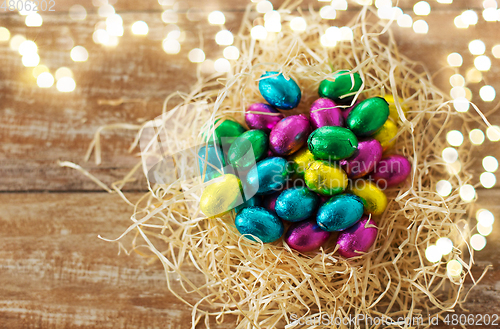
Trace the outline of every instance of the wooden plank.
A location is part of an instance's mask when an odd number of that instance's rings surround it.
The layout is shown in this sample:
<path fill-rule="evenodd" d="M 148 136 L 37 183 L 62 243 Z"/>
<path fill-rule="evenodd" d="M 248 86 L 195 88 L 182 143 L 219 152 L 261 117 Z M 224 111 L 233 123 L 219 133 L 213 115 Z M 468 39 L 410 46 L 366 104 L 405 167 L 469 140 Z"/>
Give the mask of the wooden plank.
<path fill-rule="evenodd" d="M 158 262 L 147 266 L 146 260 L 134 253 L 129 256 L 123 253 L 117 256 L 118 248 L 116 244 L 103 241 L 97 238 L 98 233 L 107 238 L 117 238 L 130 224 L 131 208 L 123 203 L 117 195 L 102 193 L 0 193 L 0 200 L 0 274 L 0 328 L 161 328 L 188 328 L 192 310 L 175 298 L 167 289 L 163 270 Z M 500 246 L 500 222 L 496 221 L 485 250 L 476 253 L 477 266 L 474 271 L 476 278 L 486 266 L 493 266 L 482 282 L 476 287 L 463 307 L 473 314 L 481 313 L 500 314 L 500 257 L 497 251 Z M 480 194 L 480 205 L 489 209 L 499 218 L 500 207 L 496 201 L 500 196 L 500 192 L 496 191 L 488 198 Z M 214 328 L 234 328 L 233 322 L 234 318 L 228 317 L 223 325 L 214 325 Z M 188 271 L 188 275 L 193 281 L 201 282 L 195 271 Z M 195 302 L 198 296 L 181 295 Z M 126 194 L 132 199 L 136 199 L 140 194 Z M 130 247 L 130 239 L 125 239 L 124 246 Z"/>

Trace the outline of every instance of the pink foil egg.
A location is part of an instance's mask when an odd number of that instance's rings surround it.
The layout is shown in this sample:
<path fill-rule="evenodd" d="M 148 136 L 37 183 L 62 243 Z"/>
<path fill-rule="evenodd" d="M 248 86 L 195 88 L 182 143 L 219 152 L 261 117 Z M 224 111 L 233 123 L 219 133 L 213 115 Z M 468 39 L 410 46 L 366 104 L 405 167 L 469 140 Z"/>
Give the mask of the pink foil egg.
<path fill-rule="evenodd" d="M 291 225 L 285 235 L 285 241 L 291 248 L 296 250 L 300 252 L 305 252 L 312 251 L 317 249 L 327 241 L 331 234 L 331 233 L 323 230 L 318 226 L 315 219 L 311 220 L 308 220 L 295 223 Z"/>
<path fill-rule="evenodd" d="M 279 156 L 284 156 L 289 155 L 299 150 L 307 141 L 308 136 L 311 132 L 311 127 L 308 118 L 302 114 L 297 115 L 293 115 L 285 118 L 278 122 L 271 131 L 269 145 L 273 153 Z"/>
<path fill-rule="evenodd" d="M 341 110 L 344 121 L 344 123 L 349 114 L 360 102 L 358 99 L 351 107 L 343 108 L 341 108 Z"/>
<path fill-rule="evenodd" d="M 283 114 L 282 114 L 270 105 L 263 103 L 256 103 L 249 106 L 245 114 L 245 120 L 250 129 L 259 129 L 269 133 L 272 129 L 278 122 L 284 118 Z M 251 113 L 253 112 L 260 112 L 258 113 Z"/>
<path fill-rule="evenodd" d="M 383 149 L 381 145 L 377 140 L 373 139 L 367 139 L 358 143 L 358 149 L 355 154 L 355 155 L 348 159 L 343 159 L 340 163 L 346 172 L 349 177 L 354 179 L 362 177 L 371 172 L 375 167 L 377 163 L 382 159 Z"/>
<path fill-rule="evenodd" d="M 409 175 L 411 171 L 411 165 L 407 158 L 403 156 L 394 154 L 387 156 L 381 159 L 375 167 L 372 176 L 373 178 L 381 188 L 389 187 L 397 185 L 401 183 L 406 180 Z"/>
<path fill-rule="evenodd" d="M 314 130 L 320 127 L 327 126 L 344 126 L 344 120 L 341 109 L 331 100 L 327 98 L 319 98 L 311 105 L 310 112 L 310 119 L 311 125 Z"/>
<path fill-rule="evenodd" d="M 371 218 L 368 227 L 364 228 L 368 221 L 368 216 L 364 215 L 358 222 L 349 228 L 341 232 L 340 233 L 337 240 L 339 254 L 345 258 L 349 258 L 362 255 L 357 252 L 362 252 L 364 253 L 368 251 L 375 241 L 377 236 L 378 228 L 371 226 L 376 226 L 376 223 Z"/>

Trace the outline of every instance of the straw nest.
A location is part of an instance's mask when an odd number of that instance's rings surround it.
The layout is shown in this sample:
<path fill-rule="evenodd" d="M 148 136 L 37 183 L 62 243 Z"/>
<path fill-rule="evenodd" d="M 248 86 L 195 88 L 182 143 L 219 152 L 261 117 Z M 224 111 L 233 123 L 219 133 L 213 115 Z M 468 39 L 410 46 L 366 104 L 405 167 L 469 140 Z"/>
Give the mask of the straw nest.
<path fill-rule="evenodd" d="M 301 33 L 293 32 L 285 22 L 296 16 L 289 8 L 280 8 L 283 25 L 282 32 L 261 42 L 250 37 L 252 11 L 248 10 L 235 41 L 241 53 L 240 59 L 232 64 L 232 71 L 226 75 L 216 74 L 200 79 L 189 94 L 177 93 L 166 99 L 162 113 L 154 122 L 164 144 L 162 152 L 172 154 L 202 143 L 202 131 L 213 131 L 215 119 L 232 117 L 244 125 L 244 111 L 250 104 L 264 101 L 258 90 L 258 78 L 267 70 L 280 71 L 296 80 L 302 90 L 303 96 L 299 107 L 284 114 L 308 113 L 308 106 L 318 97 L 317 90 L 320 82 L 342 68 L 358 72 L 365 83 L 356 97 L 360 99 L 378 95 L 393 95 L 400 120 L 396 144 L 392 152 L 406 156 L 412 164 L 412 174 L 404 186 L 386 190 L 389 203 L 384 215 L 374 218 L 380 227 L 376 243 L 368 254 L 347 260 L 337 255 L 334 236 L 317 252 L 302 254 L 290 249 L 281 239 L 272 244 L 261 244 L 241 237 L 234 226 L 234 213 L 208 219 L 199 211 L 199 199 L 202 191 L 210 182 L 202 184 L 188 156 L 180 156 L 175 162 L 176 178 L 167 184 L 150 184 L 148 193 L 135 204 L 131 227 L 117 240 L 128 234 L 135 235 L 133 249 L 146 246 L 164 265 L 168 285 L 172 292 L 192 307 L 193 326 L 214 316 L 219 323 L 228 315 L 237 315 L 237 328 L 301 327 L 296 320 L 308 327 L 326 320 L 333 327 L 354 327 L 353 323 L 338 325 L 342 319 L 362 318 L 402 320 L 418 318 L 426 324 L 429 318 L 454 308 L 464 300 L 466 292 L 463 284 L 472 263 L 466 240 L 469 233 L 464 219 L 471 205 L 460 200 L 458 189 L 471 178 L 465 169 L 456 174 L 440 157 L 445 134 L 454 116 L 464 115 L 467 123 L 483 115 L 457 113 L 445 94 L 433 85 L 430 76 L 421 65 L 400 54 L 386 22 L 379 22 L 367 7 L 361 9 L 349 24 L 354 34 L 353 41 L 339 42 L 333 49 L 322 46 L 320 38 L 329 26 L 315 12 L 299 13 L 307 22 L 307 30 Z M 141 149 L 143 158 L 127 177 L 108 188 L 94 177 L 87 174 L 99 184 L 110 191 L 117 192 L 128 202 L 120 189 L 142 169 L 145 173 L 152 165 L 145 153 L 158 150 L 145 146 L 150 139 L 144 136 L 149 123 L 143 126 L 119 125 L 114 127 L 136 129 L 138 133 L 131 150 Z M 449 237 L 454 243 L 453 251 L 439 262 L 431 263 L 426 260 L 425 249 L 441 237 Z M 447 198 L 436 194 L 436 181 L 446 179 L 452 184 L 453 191 Z M 456 258 L 465 268 L 459 276 L 452 276 L 446 269 L 446 262 Z M 472 146 L 466 142 L 459 149 L 463 169 L 470 160 L 466 151 Z M 99 156 L 99 132 L 90 148 Z M 405 323 L 399 322 L 388 327 L 403 327 Z"/>

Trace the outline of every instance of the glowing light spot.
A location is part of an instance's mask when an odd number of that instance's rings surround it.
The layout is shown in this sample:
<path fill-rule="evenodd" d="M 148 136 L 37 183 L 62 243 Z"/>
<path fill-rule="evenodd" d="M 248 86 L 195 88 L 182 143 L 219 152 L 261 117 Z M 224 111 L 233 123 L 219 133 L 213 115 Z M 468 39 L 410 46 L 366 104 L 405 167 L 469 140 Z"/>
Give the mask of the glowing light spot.
<path fill-rule="evenodd" d="M 203 50 L 198 48 L 193 48 L 188 54 L 188 58 L 191 62 L 196 63 L 201 63 L 205 61 L 205 54 Z"/>
<path fill-rule="evenodd" d="M 37 76 L 37 85 L 41 88 L 50 88 L 54 83 L 54 77 L 48 72 L 43 72 Z"/>
<path fill-rule="evenodd" d="M 451 194 L 452 190 L 452 186 L 450 182 L 446 180 L 441 180 L 436 183 L 436 190 L 438 194 L 439 195 L 443 197 L 449 196 Z"/>
<path fill-rule="evenodd" d="M 472 100 L 473 94 L 472 96 L 472 92 L 469 88 L 465 87 L 467 88 L 464 88 L 466 94 L 465 98 L 470 102 Z"/>
<path fill-rule="evenodd" d="M 35 67 L 32 72 L 34 78 L 36 78 L 41 74 L 45 72 L 49 72 L 49 70 L 47 66 L 43 65 L 39 65 Z"/>
<path fill-rule="evenodd" d="M 435 245 L 432 245 L 428 246 L 425 252 L 426 259 L 430 262 L 433 263 L 439 262 L 441 259 L 442 255 L 440 252 L 439 248 Z"/>
<path fill-rule="evenodd" d="M 466 72 L 466 78 L 468 82 L 473 83 L 480 83 L 478 82 L 482 81 L 482 73 L 478 70 L 474 68 L 471 69 Z"/>
<path fill-rule="evenodd" d="M 479 222 L 476 228 L 479 234 L 484 235 L 482 236 L 487 236 L 492 233 L 493 227 L 491 226 L 485 226 L 480 223 Z"/>
<path fill-rule="evenodd" d="M 463 87 L 465 84 L 465 80 L 463 76 L 459 74 L 455 74 L 450 77 L 450 84 L 454 87 Z"/>
<path fill-rule="evenodd" d="M 218 58 L 214 63 L 214 67 L 215 71 L 223 73 L 224 72 L 229 72 L 231 68 L 231 66 L 228 60 L 224 58 Z"/>
<path fill-rule="evenodd" d="M 424 34 L 428 33 L 428 29 L 429 29 L 427 22 L 423 20 L 418 20 L 414 22 L 413 27 L 414 32 L 420 34 Z"/>
<path fill-rule="evenodd" d="M 27 54 L 22 56 L 22 62 L 25 67 L 36 67 L 40 62 L 40 58 L 38 54 L 36 53 L 29 53 Z"/>
<path fill-rule="evenodd" d="M 466 10 L 460 15 L 462 18 L 462 20 L 465 24 L 470 25 L 476 25 L 478 21 L 478 16 L 476 12 L 472 10 Z"/>
<path fill-rule="evenodd" d="M 463 144 L 464 139 L 463 135 L 460 131 L 456 130 L 451 130 L 453 131 L 449 131 L 446 136 L 447 142 L 452 146 L 458 147 Z"/>
<path fill-rule="evenodd" d="M 466 202 L 470 202 L 475 198 L 476 194 L 475 189 L 472 185 L 468 184 L 464 184 L 466 185 L 461 186 L 459 190 L 459 193 L 462 200 Z"/>
<path fill-rule="evenodd" d="M 485 8 L 487 9 L 483 10 L 482 15 L 485 21 L 492 22 L 497 21 L 497 9 L 493 8 Z"/>
<path fill-rule="evenodd" d="M 73 78 L 73 73 L 69 68 L 65 67 L 60 67 L 60 68 L 56 70 L 55 75 L 56 80 L 60 80 L 60 79 L 65 77 L 69 77 Z"/>
<path fill-rule="evenodd" d="M 490 58 L 484 55 L 483 55 L 475 58 L 474 62 L 474 66 L 480 71 L 488 71 L 491 67 L 491 62 Z"/>
<path fill-rule="evenodd" d="M 455 16 L 454 22 L 455 26 L 460 29 L 465 29 L 469 27 L 469 25 L 464 22 L 462 16 L 457 16 L 456 18 Z"/>
<path fill-rule="evenodd" d="M 260 40 L 265 40 L 267 37 L 267 33 L 268 33 L 264 26 L 260 25 L 256 25 L 258 26 L 254 26 L 251 30 L 251 36 L 253 39 Z"/>
<path fill-rule="evenodd" d="M 466 98 L 466 92 L 464 87 L 453 87 L 450 92 L 450 97 L 451 95 L 452 99 Z"/>
<path fill-rule="evenodd" d="M 306 30 L 307 26 L 307 24 L 304 18 L 300 17 L 294 17 L 290 22 L 290 28 L 294 31 L 299 32 L 303 32 Z"/>
<path fill-rule="evenodd" d="M 74 5 L 70 7 L 69 11 L 69 15 L 72 20 L 81 21 L 81 20 L 85 20 L 87 16 L 87 12 L 85 8 L 83 6 L 79 5 Z"/>
<path fill-rule="evenodd" d="M 331 3 L 331 5 L 334 9 L 339 10 L 347 10 L 348 6 L 348 4 L 346 0 L 332 0 Z"/>
<path fill-rule="evenodd" d="M 325 36 L 330 40 L 335 42 L 335 43 L 341 40 L 342 36 L 342 34 L 339 28 L 335 26 L 334 26 L 327 28 L 325 32 Z"/>
<path fill-rule="evenodd" d="M 227 46 L 223 51 L 223 56 L 227 59 L 232 60 L 236 60 L 239 58 L 240 54 L 239 50 L 237 47 L 233 46 Z"/>
<path fill-rule="evenodd" d="M 132 26 L 131 30 L 134 35 L 147 35 L 149 31 L 149 28 L 146 22 L 142 21 L 136 21 Z"/>
<path fill-rule="evenodd" d="M 208 16 L 208 22 L 213 25 L 221 25 L 225 24 L 226 18 L 225 20 L 225 15 L 220 11 L 212 11 Z"/>
<path fill-rule="evenodd" d="M 438 239 L 436 243 L 436 245 L 439 249 L 442 255 L 447 255 L 451 253 L 453 249 L 453 243 L 450 238 L 445 237 L 441 237 L 443 238 Z"/>
<path fill-rule="evenodd" d="M 498 165 L 498 161 L 495 157 L 491 156 L 487 156 L 483 158 L 482 163 L 484 169 L 489 172 L 494 172 L 498 169 L 499 163 Z"/>
<path fill-rule="evenodd" d="M 485 226 L 492 226 L 495 220 L 493 213 L 490 211 L 486 209 L 478 209 L 476 212 L 476 218 L 479 223 Z"/>
<path fill-rule="evenodd" d="M 488 9 L 488 8 L 492 8 L 496 9 L 497 8 L 497 4 L 496 0 L 487 0 L 483 1 L 483 8 Z"/>
<path fill-rule="evenodd" d="M 486 133 L 487 136 L 490 141 L 495 142 L 499 141 L 500 139 L 500 127 L 498 126 L 491 126 L 487 128 Z"/>
<path fill-rule="evenodd" d="M 473 249 L 477 251 L 483 250 L 486 245 L 486 238 L 483 236 L 479 234 L 474 234 L 470 239 L 470 244 Z"/>
<path fill-rule="evenodd" d="M 446 166 L 446 170 L 452 175 L 458 175 L 456 174 L 460 173 L 461 169 L 462 166 L 460 161 L 458 160 L 452 163 L 447 163 Z"/>
<path fill-rule="evenodd" d="M 173 38 L 167 38 L 163 40 L 162 45 L 164 51 L 168 54 L 177 54 L 180 52 L 181 46 L 178 40 L 177 40 Z"/>
<path fill-rule="evenodd" d="M 419 1 L 414 5 L 413 10 L 416 15 L 422 16 L 426 16 L 430 14 L 431 10 L 431 8 L 428 2 L 424 1 Z"/>
<path fill-rule="evenodd" d="M 474 40 L 470 42 L 468 46 L 470 52 L 474 55 L 481 55 L 485 53 L 486 47 L 483 41 L 479 40 Z"/>
<path fill-rule="evenodd" d="M 26 16 L 25 22 L 26 26 L 31 27 L 37 27 L 42 26 L 43 22 L 43 19 L 41 15 L 35 12 L 36 13 L 31 13 Z"/>
<path fill-rule="evenodd" d="M 492 53 L 495 58 L 500 58 L 500 45 L 495 45 L 492 49 Z"/>
<path fill-rule="evenodd" d="M 233 35 L 230 31 L 226 30 L 221 30 L 223 31 L 220 31 L 216 34 L 215 39 L 216 43 L 220 45 L 230 45 L 233 43 L 234 39 Z"/>
<path fill-rule="evenodd" d="M 457 150 L 451 147 L 446 147 L 442 152 L 442 156 L 444 161 L 448 163 L 452 163 L 458 160 L 458 154 Z"/>
<path fill-rule="evenodd" d="M 210 74 L 215 72 L 214 66 L 214 62 L 212 60 L 208 59 L 202 63 L 200 67 L 201 71 L 205 74 Z"/>
<path fill-rule="evenodd" d="M 37 53 L 38 49 L 36 43 L 30 40 L 26 40 L 19 45 L 18 51 L 22 56 L 34 53 Z"/>
<path fill-rule="evenodd" d="M 92 36 L 93 40 L 96 44 L 101 44 L 106 45 L 108 44 L 110 40 L 110 36 L 108 32 L 106 30 L 102 29 L 95 30 Z"/>
<path fill-rule="evenodd" d="M 386 7 L 392 7 L 392 0 L 375 0 L 375 7 L 378 9 Z"/>
<path fill-rule="evenodd" d="M 158 0 L 158 3 L 163 6 L 170 6 L 174 5 L 175 1 L 174 3 L 174 0 Z"/>
<path fill-rule="evenodd" d="M 485 136 L 483 132 L 479 129 L 472 129 L 469 133 L 469 138 L 472 144 L 476 145 L 480 145 L 484 142 L 485 138 Z"/>
<path fill-rule="evenodd" d="M 272 32 L 280 32 L 281 30 L 281 22 L 280 18 L 279 13 L 275 12 L 276 11 L 273 11 L 266 13 L 266 15 L 276 13 L 279 15 L 272 15 L 275 17 L 270 19 L 265 19 L 265 23 L 264 25 L 267 31 Z"/>
<path fill-rule="evenodd" d="M 7 28 L 3 27 L 0 27 L 0 42 L 4 42 L 9 40 L 10 38 L 10 32 Z"/>
<path fill-rule="evenodd" d="M 115 14 L 115 10 L 113 6 L 109 4 L 105 4 L 107 5 L 100 6 L 98 9 L 98 15 L 101 17 L 108 17 Z"/>
<path fill-rule="evenodd" d="M 461 55 L 460 54 L 455 52 L 448 55 L 447 60 L 448 64 L 452 67 L 459 67 L 463 64 L 463 60 Z"/>
<path fill-rule="evenodd" d="M 397 24 L 401 27 L 403 27 L 407 28 L 412 27 L 413 23 L 413 20 L 411 16 L 406 14 L 402 14 L 397 20 Z"/>
<path fill-rule="evenodd" d="M 495 89 L 492 86 L 486 85 L 482 87 L 481 86 L 479 93 L 482 100 L 486 102 L 490 102 L 494 100 L 496 95 Z"/>
<path fill-rule="evenodd" d="M 124 29 L 123 28 L 123 20 L 120 15 L 116 14 L 109 16 L 106 20 L 106 30 L 109 34 L 111 36 L 123 36 Z"/>
<path fill-rule="evenodd" d="M 262 13 L 266 13 L 273 10 L 273 4 L 269 1 L 261 1 L 257 3 L 256 8 L 257 12 Z"/>
<path fill-rule="evenodd" d="M 446 4 L 450 4 L 453 3 L 453 0 L 437 0 L 438 3 Z"/>
<path fill-rule="evenodd" d="M 463 267 L 461 263 L 457 260 L 453 259 L 448 262 L 446 267 L 447 271 L 447 273 L 450 277 L 455 278 L 460 277 L 463 270 Z"/>
<path fill-rule="evenodd" d="M 325 6 L 320 9 L 320 17 L 324 19 L 327 19 L 332 20 L 336 18 L 336 10 L 331 6 Z"/>
<path fill-rule="evenodd" d="M 351 28 L 345 26 L 340 28 L 341 38 L 340 40 L 343 41 L 353 41 L 353 32 Z"/>
<path fill-rule="evenodd" d="M 335 40 L 331 40 L 326 34 L 324 34 L 320 37 L 320 41 L 323 46 L 327 48 L 332 48 L 336 46 L 337 42 Z"/>
<path fill-rule="evenodd" d="M 169 9 L 162 12 L 161 18 L 163 22 L 168 24 L 171 23 L 177 23 L 178 19 L 178 14 L 173 10 Z"/>
<path fill-rule="evenodd" d="M 453 103 L 454 107 L 457 112 L 466 112 L 468 111 L 470 106 L 470 102 L 465 98 L 464 97 L 460 97 L 455 99 L 454 98 Z"/>
<path fill-rule="evenodd" d="M 89 55 L 87 50 L 82 46 L 75 46 L 71 51 L 70 55 L 72 60 L 76 62 L 84 62 L 88 60 Z"/>
<path fill-rule="evenodd" d="M 496 182 L 496 178 L 494 174 L 490 172 L 485 172 L 480 175 L 480 181 L 481 185 L 485 188 L 491 188 L 495 186 Z"/>
<path fill-rule="evenodd" d="M 69 77 L 63 77 L 57 81 L 56 87 L 58 91 L 63 92 L 71 92 L 75 90 L 76 86 L 76 84 L 73 78 Z"/>

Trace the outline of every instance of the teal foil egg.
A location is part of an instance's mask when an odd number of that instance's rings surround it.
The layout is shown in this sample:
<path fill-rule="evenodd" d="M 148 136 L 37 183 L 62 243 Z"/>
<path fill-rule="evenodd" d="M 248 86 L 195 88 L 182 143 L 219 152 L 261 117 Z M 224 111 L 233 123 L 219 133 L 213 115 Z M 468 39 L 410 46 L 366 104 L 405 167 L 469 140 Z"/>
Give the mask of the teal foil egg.
<path fill-rule="evenodd" d="M 292 222 L 300 221 L 308 218 L 313 215 L 317 208 L 319 203 L 319 198 L 315 193 L 304 187 L 298 187 L 294 188 L 291 188 L 282 192 L 276 200 L 275 207 L 276 214 L 283 219 Z"/>
<path fill-rule="evenodd" d="M 289 173 L 289 167 L 286 159 L 278 157 L 273 157 L 271 158 L 267 158 L 257 163 L 248 173 L 246 178 L 247 186 L 247 190 L 259 194 L 270 194 L 282 189 L 286 184 Z"/>
<path fill-rule="evenodd" d="M 213 142 L 209 142 L 206 146 L 201 147 L 198 152 L 198 162 L 200 175 L 205 183 L 206 182 L 221 175 L 224 171 L 225 161 L 222 149 L 218 144 L 214 144 Z"/>
<path fill-rule="evenodd" d="M 323 230 L 331 232 L 344 230 L 350 227 L 360 220 L 363 215 L 363 201 L 358 196 L 351 194 L 341 194 L 333 197 L 321 206 L 317 214 L 317 223 Z"/>
<path fill-rule="evenodd" d="M 361 102 L 350 112 L 346 120 L 346 125 L 356 136 L 363 137 L 372 135 L 378 131 L 384 124 L 389 116 L 389 105 L 387 101 L 380 97 L 372 97 Z"/>
<path fill-rule="evenodd" d="M 254 196 L 246 201 L 242 204 L 236 207 L 235 209 L 236 215 L 244 209 L 249 207 L 260 206 L 262 205 L 262 197 L 257 195 Z"/>
<path fill-rule="evenodd" d="M 228 153 L 228 159 L 232 166 L 239 169 L 247 169 L 266 156 L 268 148 L 268 136 L 263 130 L 250 130 L 245 132 L 236 139 L 230 147 Z"/>
<path fill-rule="evenodd" d="M 276 71 L 269 71 L 261 76 L 261 80 L 259 82 L 259 91 L 266 101 L 273 106 L 280 109 L 289 110 L 297 107 L 301 99 L 301 90 L 295 81 L 291 78 L 286 78 L 280 73 Z"/>
<path fill-rule="evenodd" d="M 308 139 L 308 147 L 311 153 L 318 159 L 331 160 L 340 160 L 352 156 L 357 149 L 358 145 L 358 141 L 355 135 L 348 129 L 336 126 L 324 126 L 317 129 L 311 133 Z"/>
<path fill-rule="evenodd" d="M 269 243 L 278 240 L 282 235 L 284 231 L 284 226 L 282 222 L 278 217 L 262 207 L 255 206 L 243 209 L 235 218 L 235 223 L 236 227 L 241 234 L 250 234 L 253 236 L 245 236 L 249 239 L 255 241 L 254 236 L 261 240 L 264 243 Z"/>

